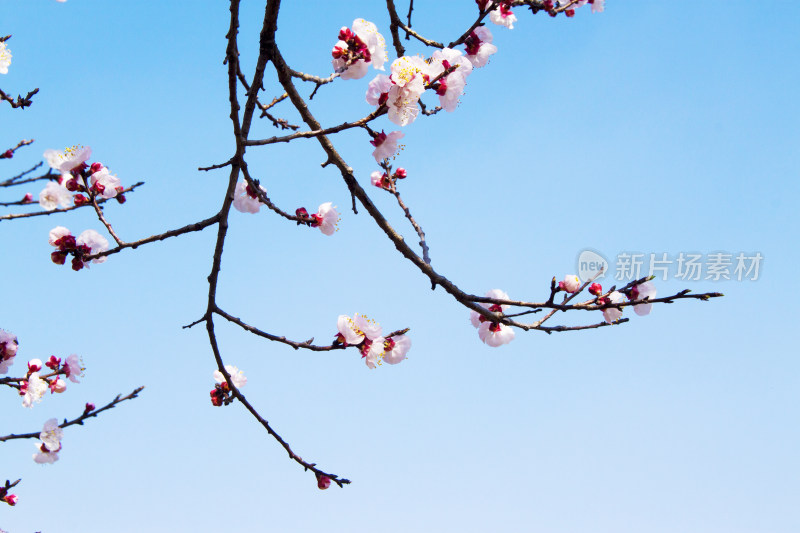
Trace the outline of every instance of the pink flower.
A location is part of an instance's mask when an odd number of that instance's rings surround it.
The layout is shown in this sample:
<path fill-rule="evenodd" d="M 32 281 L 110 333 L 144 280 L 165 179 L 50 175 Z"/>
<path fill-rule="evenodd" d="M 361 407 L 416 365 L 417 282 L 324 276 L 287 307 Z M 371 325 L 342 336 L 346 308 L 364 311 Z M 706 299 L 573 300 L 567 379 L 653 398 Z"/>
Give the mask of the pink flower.
<path fill-rule="evenodd" d="M 62 369 L 69 380 L 75 383 L 79 383 L 78 377 L 82 377 L 84 368 L 83 368 L 78 356 L 75 353 L 67 357 L 62 367 Z"/>
<path fill-rule="evenodd" d="M 478 332 L 480 339 L 486 344 L 492 347 L 497 347 L 511 342 L 515 337 L 515 333 L 513 329 L 506 325 L 494 322 L 485 322 L 480 325 Z"/>
<path fill-rule="evenodd" d="M 320 205 L 317 213 L 314 215 L 315 223 L 311 225 L 319 228 L 322 233 L 329 236 L 333 234 L 336 230 L 339 219 L 339 214 L 331 202 L 327 202 Z"/>
<path fill-rule="evenodd" d="M 58 206 L 67 207 L 71 205 L 72 201 L 72 195 L 65 187 L 53 181 L 49 181 L 44 189 L 39 193 L 39 203 L 42 208 L 48 211 L 55 210 Z"/>
<path fill-rule="evenodd" d="M 439 94 L 440 104 L 446 111 L 450 112 L 454 111 L 458 104 L 458 100 L 463 92 L 466 82 L 467 76 L 472 72 L 473 66 L 469 59 L 462 54 L 461 51 L 447 48 L 434 52 L 431 59 L 431 67 L 433 71 L 434 77 L 442 73 L 447 69 L 454 66 L 455 70 L 434 84 L 438 96 Z"/>
<path fill-rule="evenodd" d="M 0 499 L 1 500 L 5 502 L 9 505 L 11 506 L 15 506 L 18 500 L 18 497 L 14 494 L 7 494 L 1 498 Z M 4 73 L 1 70 L 0 73 Z"/>
<path fill-rule="evenodd" d="M 622 309 L 615 308 L 607 308 L 602 310 L 605 322 L 611 324 L 618 320 L 623 315 Z M 624 296 L 619 291 L 614 291 L 602 300 L 602 304 L 614 303 L 614 304 L 622 302 L 624 300 Z"/>
<path fill-rule="evenodd" d="M 403 56 L 393 61 L 391 65 L 391 81 L 398 86 L 402 87 L 416 78 L 420 78 L 423 82 L 427 83 L 431 78 L 432 71 L 430 66 L 421 56 Z"/>
<path fill-rule="evenodd" d="M 652 299 L 656 298 L 657 291 L 655 286 L 650 280 L 633 287 L 630 292 L 630 299 L 633 301 L 637 300 Z M 634 305 L 633 308 L 635 313 L 640 316 L 645 316 L 649 314 L 652 307 L 652 303 L 641 303 L 643 304 Z"/>
<path fill-rule="evenodd" d="M 44 443 L 35 443 L 37 453 L 33 455 L 33 459 L 36 463 L 41 464 L 51 464 L 55 462 L 59 459 L 58 453 L 57 453 L 60 449 L 60 443 L 58 449 L 54 450 L 50 450 Z"/>
<path fill-rule="evenodd" d="M 558 285 L 559 289 L 563 290 L 569 293 L 574 293 L 578 291 L 581 285 L 579 278 L 575 275 L 567 275 Z"/>
<path fill-rule="evenodd" d="M 389 91 L 393 85 L 391 79 L 387 76 L 383 74 L 379 74 L 369 83 L 366 95 L 366 100 L 370 105 L 379 106 L 385 103 L 388 99 Z"/>
<path fill-rule="evenodd" d="M 509 29 L 513 29 L 513 24 L 518 20 L 511 10 L 509 3 L 503 1 L 498 8 L 490 12 L 490 19 L 494 24 L 504 26 Z"/>
<path fill-rule="evenodd" d="M 109 244 L 107 240 L 97 232 L 91 229 L 88 229 L 81 233 L 76 240 L 77 246 L 85 246 L 89 248 L 89 252 L 85 254 L 88 255 L 99 253 L 108 250 Z M 103 256 L 92 260 L 91 263 L 102 263 L 106 261 L 107 257 Z M 88 261 L 84 261 L 84 265 L 88 263 Z"/>
<path fill-rule="evenodd" d="M 333 58 L 332 63 L 334 70 L 339 73 L 342 79 L 360 79 L 365 75 L 370 64 L 378 70 L 384 70 L 383 66 L 387 59 L 384 38 L 378 33 L 377 28 L 374 24 L 363 19 L 355 19 L 351 29 L 344 27 L 339 31 L 339 40 L 333 48 L 332 53 Z"/>
<path fill-rule="evenodd" d="M 488 320 L 477 312 L 475 311 L 470 311 L 470 321 L 475 328 L 479 328 L 482 324 Z M 494 299 L 507 300 L 509 299 L 508 294 L 499 289 L 493 289 L 486 293 L 485 297 Z M 479 305 L 493 312 L 501 312 L 505 310 L 509 307 L 507 304 L 498 304 L 480 303 Z"/>
<path fill-rule="evenodd" d="M 329 488 L 331 484 L 331 478 L 325 475 L 316 474 L 317 481 L 318 487 L 320 490 L 324 490 Z"/>
<path fill-rule="evenodd" d="M 6 374 L 14 359 L 17 353 L 18 343 L 16 336 L 11 333 L 0 329 L 0 374 Z"/>
<path fill-rule="evenodd" d="M 234 198 L 233 205 L 239 212 L 254 213 L 258 213 L 261 205 L 256 192 L 246 181 L 239 181 L 236 186 L 234 193 Z M 258 187 L 266 194 L 266 189 L 262 186 Z"/>
<path fill-rule="evenodd" d="M 424 84 L 421 76 L 415 76 L 412 80 L 402 86 L 396 85 L 392 85 L 389 91 L 387 100 L 388 110 L 388 118 L 394 123 L 402 127 L 411 123 L 415 120 L 419 112 L 418 102 L 421 95 L 424 91 Z"/>
<path fill-rule="evenodd" d="M 39 372 L 42 368 L 43 363 L 40 359 L 36 358 L 29 360 L 29 361 L 27 365 L 28 367 L 28 373 Z"/>
<path fill-rule="evenodd" d="M 380 325 L 374 321 L 357 313 L 351 318 L 345 315 L 339 315 L 337 322 L 337 328 L 339 332 L 337 336 L 338 341 L 346 345 L 359 345 L 366 339 L 370 341 L 374 340 L 382 336 L 382 329 Z"/>
<path fill-rule="evenodd" d="M 591 9 L 592 13 L 599 13 L 604 11 L 604 4 L 605 0 L 581 0 L 576 3 L 574 7 L 577 8 L 581 7 L 587 3 L 592 5 Z"/>
<path fill-rule="evenodd" d="M 489 29 L 484 26 L 480 26 L 473 31 L 465 41 L 467 55 L 466 56 L 473 66 L 477 68 L 485 66 L 488 61 L 490 56 L 497 52 L 497 47 L 491 44 L 493 37 Z"/>
<path fill-rule="evenodd" d="M 27 408 L 32 408 L 34 402 L 40 402 L 44 394 L 49 388 L 47 382 L 41 379 L 38 372 L 32 372 L 27 380 L 22 383 L 19 393 L 23 398 L 23 406 Z"/>
<path fill-rule="evenodd" d="M 121 180 L 115 175 L 110 174 L 107 168 L 101 165 L 101 168 L 93 173 L 90 178 L 91 188 L 104 198 L 109 199 L 116 197 L 118 193 L 118 189 L 121 189 Z M 92 166 L 96 165 L 99 163 L 96 163 Z"/>
<path fill-rule="evenodd" d="M 66 390 L 67 386 L 66 382 L 59 377 L 51 382 L 50 387 L 51 393 L 62 393 Z"/>
<path fill-rule="evenodd" d="M 399 131 L 390 132 L 387 136 L 383 131 L 370 142 L 375 148 L 372 154 L 376 161 L 380 163 L 385 159 L 393 156 L 398 150 L 398 141 L 405 135 Z"/>
<path fill-rule="evenodd" d="M 382 357 L 384 362 L 392 365 L 397 364 L 406 359 L 406 354 L 410 349 L 411 345 L 411 341 L 409 337 L 405 335 L 398 335 L 400 336 L 391 337 L 385 340 L 383 344 L 383 353 Z"/>
<path fill-rule="evenodd" d="M 71 236 L 70 230 L 62 226 L 58 226 L 50 230 L 49 235 L 49 244 L 56 247 L 59 247 L 63 241 L 61 241 L 62 237 Z"/>
<path fill-rule="evenodd" d="M 46 445 L 49 450 L 58 451 L 61 447 L 61 440 L 63 436 L 63 429 L 60 427 L 56 418 L 51 418 L 45 422 L 43 429 L 39 436 L 40 439 L 44 445 Z"/>
<path fill-rule="evenodd" d="M 46 150 L 43 155 L 50 167 L 63 173 L 67 173 L 84 165 L 86 161 L 91 155 L 91 147 L 75 146 L 68 148 L 61 152 L 51 149 Z"/>
<path fill-rule="evenodd" d="M 231 377 L 231 381 L 236 388 L 241 388 L 247 383 L 247 379 L 244 375 L 242 371 L 235 366 L 231 365 L 225 365 L 225 369 Z M 218 384 L 227 383 L 221 371 L 215 370 L 213 374 L 214 379 Z"/>
<path fill-rule="evenodd" d="M 602 286 L 601 284 L 597 283 L 592 283 L 589 288 L 589 293 L 595 296 L 599 296 L 603 293 Z"/>
<path fill-rule="evenodd" d="M 371 183 L 375 186 L 387 190 L 391 190 L 391 183 L 386 173 L 379 171 L 375 171 L 371 173 Z"/>

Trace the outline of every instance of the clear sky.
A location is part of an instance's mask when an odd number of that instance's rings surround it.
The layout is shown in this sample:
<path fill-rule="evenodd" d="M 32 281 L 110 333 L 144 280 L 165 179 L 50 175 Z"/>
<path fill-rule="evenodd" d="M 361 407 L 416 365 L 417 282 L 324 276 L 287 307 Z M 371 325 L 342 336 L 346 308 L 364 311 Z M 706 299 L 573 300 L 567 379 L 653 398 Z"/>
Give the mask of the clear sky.
<path fill-rule="evenodd" d="M 459 109 L 407 125 L 398 163 L 409 170 L 401 192 L 428 235 L 434 267 L 470 293 L 500 288 L 516 299 L 545 300 L 551 278 L 576 273 L 578 253 L 592 248 L 613 263 L 620 254 L 762 255 L 758 280 L 677 280 L 657 281 L 658 293 L 723 291 L 725 299 L 662 305 L 622 326 L 567 334 L 519 333 L 511 344 L 495 349 L 481 344 L 464 310 L 402 259 L 366 214 L 353 215 L 347 189 L 314 140 L 250 150 L 250 167 L 278 204 L 288 210 L 333 201 L 343 214 L 334 237 L 294 226 L 264 210 L 255 216 L 232 212 L 219 293 L 221 306 L 269 332 L 329 343 L 339 314 L 367 313 L 388 331 L 410 326 L 413 347 L 403 364 L 368 370 L 355 352 L 307 353 L 262 341 L 219 323 L 223 358 L 244 370 L 249 380 L 243 391 L 303 458 L 354 481 L 350 486 L 322 491 L 238 405 L 214 409 L 207 398 L 215 366 L 204 329 L 182 330 L 204 312 L 215 230 L 123 252 L 78 274 L 50 263 L 47 233 L 53 226 L 102 229 L 89 210 L 0 224 L 1 327 L 19 336 L 18 368 L 31 357 L 81 355 L 87 369 L 81 384 L 28 410 L 6 389 L 0 433 L 37 431 L 48 417 L 74 418 L 89 400 L 99 405 L 144 384 L 143 396 L 66 433 L 58 463 L 34 465 L 32 440 L 0 444 L 0 477 L 21 480 L 17 507 L 0 506 L 0 530 L 23 532 L 327 531 L 788 533 L 800 531 L 800 372 L 794 320 L 798 229 L 800 8 L 797 3 L 609 1 L 602 15 L 581 8 L 573 20 L 518 10 L 514 30 L 490 26 L 499 52 L 471 75 Z M 0 87 L 15 94 L 39 86 L 32 108 L 19 111 L 0 104 L 0 148 L 31 137 L 37 142 L 0 163 L 0 180 L 37 163 L 45 149 L 84 144 L 127 185 L 142 180 L 146 185 L 106 212 L 123 239 L 132 240 L 208 217 L 220 208 L 228 172 L 197 173 L 196 167 L 225 161 L 233 151 L 224 60 L 228 15 L 226 2 L 0 0 L 0 35 L 11 34 L 12 63 Z M 390 39 L 384 2 L 283 1 L 277 42 L 293 68 L 326 77 L 338 29 L 363 16 Z M 372 71 L 362 80 L 338 81 L 318 91 L 311 108 L 327 126 L 363 116 L 372 109 L 363 99 Z M 415 2 L 414 28 L 439 41 L 451 41 L 477 14 L 473 1 Z M 363 185 L 376 167 L 366 133 L 352 130 L 333 139 Z M 240 51 L 248 71 L 254 63 L 263 3 L 243 1 Z M 415 235 L 387 194 L 369 186 L 369 193 L 410 243 Z M 254 138 L 276 134 L 270 123 L 254 124 Z M 601 320 L 599 311 L 590 316 L 564 316 L 566 324 Z M 299 119 L 284 102 L 274 110 L 294 123 Z M 281 93 L 268 75 L 265 101 Z M 399 129 L 383 117 L 376 127 Z"/>

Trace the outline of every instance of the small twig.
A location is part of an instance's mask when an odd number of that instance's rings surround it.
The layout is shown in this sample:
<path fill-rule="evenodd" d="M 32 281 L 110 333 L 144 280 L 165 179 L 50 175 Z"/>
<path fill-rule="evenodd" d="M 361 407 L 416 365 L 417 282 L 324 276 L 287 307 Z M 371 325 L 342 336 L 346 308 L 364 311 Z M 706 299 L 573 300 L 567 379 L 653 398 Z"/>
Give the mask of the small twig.
<path fill-rule="evenodd" d="M 4 220 L 8 220 L 38 216 L 43 216 L 66 212 L 88 206 L 88 204 L 84 204 L 82 205 L 75 205 L 65 208 L 59 208 L 49 211 L 41 211 L 26 213 L 4 215 L 0 216 L 0 222 Z M 123 190 L 122 193 L 127 193 L 144 184 L 144 182 L 139 182 Z M 103 204 L 111 199 L 101 198 L 103 199 L 97 200 L 98 204 Z"/>
<path fill-rule="evenodd" d="M 10 104 L 12 108 L 19 108 L 23 109 L 33 104 L 31 99 L 34 95 L 38 93 L 39 88 L 29 91 L 25 97 L 18 95 L 16 100 L 0 89 L 0 100 L 5 100 Z"/>

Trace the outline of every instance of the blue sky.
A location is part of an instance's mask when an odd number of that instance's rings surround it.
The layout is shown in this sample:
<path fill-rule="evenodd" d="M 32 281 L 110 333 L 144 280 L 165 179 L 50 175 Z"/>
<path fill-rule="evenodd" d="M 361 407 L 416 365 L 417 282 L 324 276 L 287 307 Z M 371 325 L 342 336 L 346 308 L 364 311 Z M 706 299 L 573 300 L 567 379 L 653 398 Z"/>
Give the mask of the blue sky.
<path fill-rule="evenodd" d="M 88 369 L 82 383 L 26 411 L 8 390 L 0 433 L 38 430 L 47 418 L 77 416 L 86 400 L 100 404 L 144 384 L 142 397 L 66 433 L 59 462 L 34 465 L 31 441 L 1 444 L 0 475 L 21 479 L 17 508 L 0 507 L 0 529 L 22 531 L 211 531 L 224 525 L 236 531 L 328 531 L 793 532 L 799 530 L 799 365 L 793 336 L 798 186 L 800 7 L 787 2 L 756 10 L 751 3 L 610 2 L 602 15 L 582 10 L 571 20 L 519 11 L 515 30 L 491 26 L 499 53 L 471 75 L 459 109 L 408 125 L 399 163 L 410 171 L 401 192 L 428 235 L 434 267 L 467 291 L 480 294 L 495 287 L 528 301 L 547 298 L 550 277 L 574 273 L 579 252 L 590 247 L 611 260 L 621 253 L 760 253 L 764 257 L 758 281 L 659 281 L 659 296 L 682 290 L 724 292 L 723 300 L 662 305 L 620 327 L 566 334 L 518 333 L 512 344 L 494 349 L 481 344 L 464 311 L 402 259 L 367 216 L 348 211 L 349 195 L 335 169 L 319 169 L 325 157 L 314 140 L 248 151 L 250 168 L 285 210 L 332 201 L 343 211 L 338 233 L 330 238 L 269 215 L 232 213 L 218 299 L 223 308 L 271 332 L 326 342 L 335 332 L 337 315 L 364 311 L 390 330 L 410 326 L 413 346 L 406 362 L 369 371 L 355 352 L 303 353 L 252 338 L 225 324 L 218 325 L 224 359 L 247 373 L 246 394 L 301 456 L 354 481 L 344 489 L 321 490 L 238 405 L 214 409 L 208 401 L 214 363 L 203 329 L 181 330 L 204 312 L 214 230 L 121 253 L 79 274 L 50 263 L 47 233 L 54 226 L 101 229 L 89 210 L 0 224 L 3 290 L 0 325 L 20 337 L 19 362 L 35 356 L 81 354 Z M 37 143 L 0 162 L 1 180 L 31 166 L 45 149 L 83 143 L 125 183 L 147 182 L 124 206 L 110 205 L 107 214 L 124 239 L 131 240 L 208 217 L 219 209 L 228 172 L 198 173 L 196 167 L 224 161 L 233 151 L 224 60 L 227 7 L 221 2 L 5 1 L 0 34 L 9 34 L 13 61 L 0 87 L 15 94 L 39 86 L 32 108 L 21 111 L 0 106 L 0 147 L 33 137 Z M 381 2 L 283 2 L 277 42 L 293 68 L 320 75 L 330 74 L 330 51 L 340 27 L 364 16 L 388 38 L 388 20 Z M 362 98 L 372 74 L 361 80 L 339 81 L 320 90 L 311 108 L 325 125 L 363 116 L 371 110 Z M 476 14 L 474 3 L 415 3 L 415 29 L 437 40 L 451 40 Z M 333 139 L 363 184 L 376 167 L 366 133 L 351 131 Z M 240 46 L 243 64 L 253 69 L 263 4 L 243 2 Z M 371 196 L 409 241 L 415 237 L 386 193 L 370 187 Z M 274 135 L 270 123 L 256 123 L 254 138 Z M 268 75 L 266 101 L 281 93 Z M 296 123 L 288 104 L 275 111 Z M 384 117 L 377 127 L 396 129 Z"/>

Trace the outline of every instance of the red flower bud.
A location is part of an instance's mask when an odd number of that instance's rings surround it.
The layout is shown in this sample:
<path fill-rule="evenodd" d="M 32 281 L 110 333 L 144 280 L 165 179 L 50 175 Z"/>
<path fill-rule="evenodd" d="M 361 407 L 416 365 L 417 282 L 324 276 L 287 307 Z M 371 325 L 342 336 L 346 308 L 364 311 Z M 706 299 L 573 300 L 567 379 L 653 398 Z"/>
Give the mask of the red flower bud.
<path fill-rule="evenodd" d="M 330 487 L 331 483 L 331 478 L 325 475 L 316 474 L 318 487 L 319 489 L 324 490 Z"/>
<path fill-rule="evenodd" d="M 51 261 L 56 264 L 60 265 L 64 265 L 66 260 L 67 254 L 66 252 L 56 251 L 51 253 Z"/>
<path fill-rule="evenodd" d="M 600 296 L 603 292 L 601 284 L 597 283 L 592 283 L 590 287 L 589 288 L 589 293 L 595 296 Z"/>

